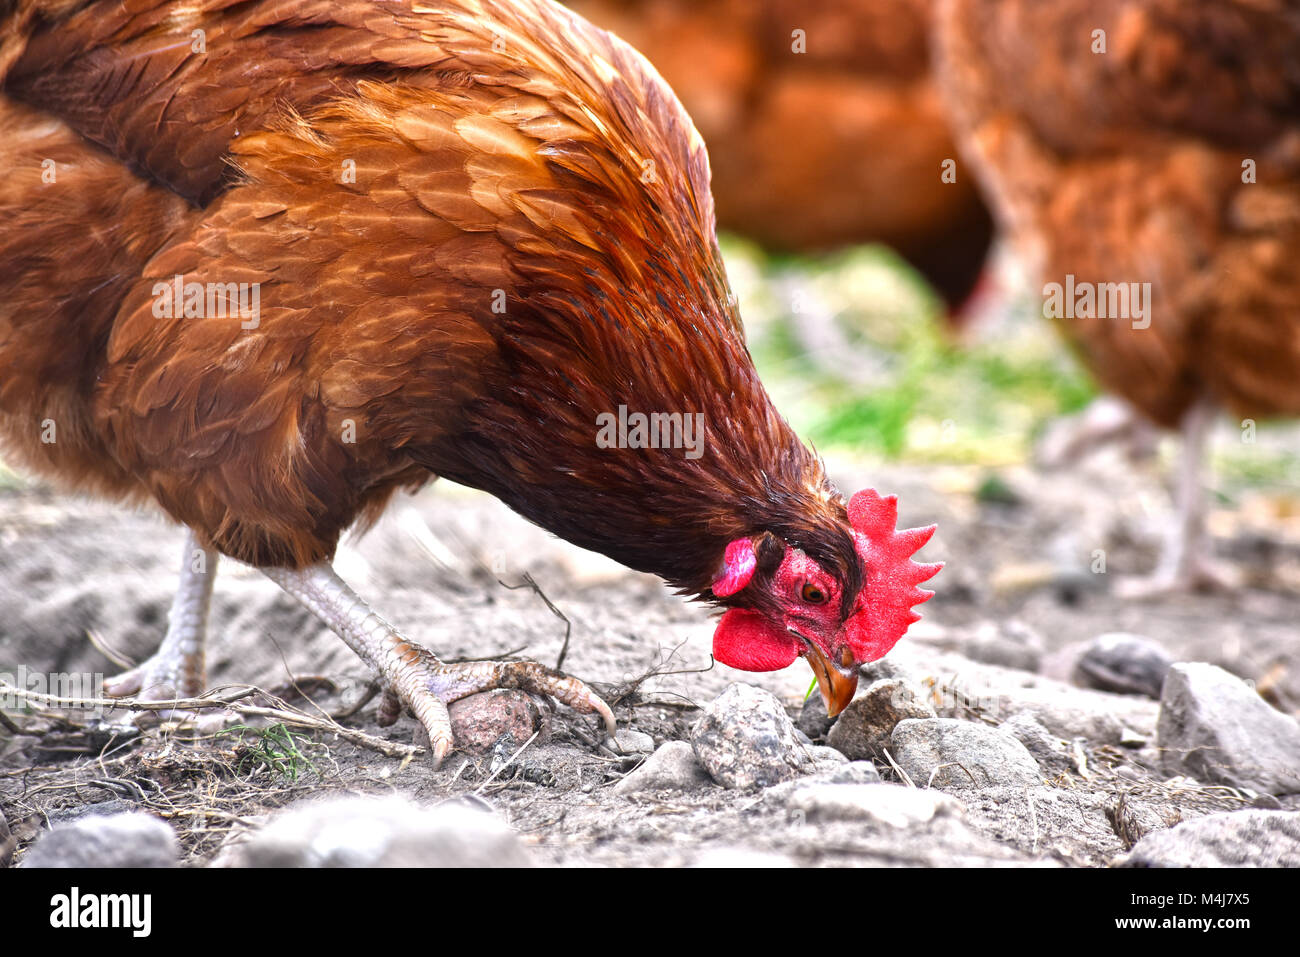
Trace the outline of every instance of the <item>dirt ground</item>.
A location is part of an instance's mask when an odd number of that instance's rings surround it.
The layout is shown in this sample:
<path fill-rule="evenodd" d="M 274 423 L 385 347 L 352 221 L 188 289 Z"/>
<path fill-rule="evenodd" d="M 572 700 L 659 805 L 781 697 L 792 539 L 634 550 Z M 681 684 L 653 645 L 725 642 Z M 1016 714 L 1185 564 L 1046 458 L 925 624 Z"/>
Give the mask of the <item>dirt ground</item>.
<path fill-rule="evenodd" d="M 1126 850 L 1110 819 L 1121 797 L 1159 823 L 1243 805 L 1241 797 L 1166 781 L 1147 747 L 1127 748 L 1083 734 L 1088 761 L 1031 793 L 953 792 L 967 807 L 961 821 L 937 818 L 917 832 L 846 822 L 808 822 L 765 794 L 716 788 L 623 797 L 612 788 L 640 759 L 599 749 L 594 720 L 557 708 L 548 737 L 515 756 L 454 754 L 439 771 L 324 732 L 304 730 L 298 747 L 307 759 L 296 778 L 261 765 L 236 735 L 200 740 L 162 728 L 118 740 L 77 714 L 62 720 L 36 709 L 7 708 L 0 724 L 0 806 L 18 840 L 18 859 L 43 827 L 104 801 L 151 810 L 176 827 L 188 864 L 205 865 L 229 839 L 277 808 L 318 792 L 403 793 L 425 803 L 453 797 L 491 805 L 519 831 L 541 863 L 602 865 L 722 863 L 1106 865 Z M 1295 714 L 1300 697 L 1300 530 L 1275 504 L 1256 502 L 1213 516 L 1217 552 L 1249 582 L 1235 594 L 1121 601 L 1113 592 L 1120 576 L 1150 569 L 1169 504 L 1155 472 L 1106 459 L 1055 476 L 1004 469 L 992 495 L 986 471 L 831 463 L 846 492 L 869 484 L 901 496 L 901 524 L 939 523 L 939 533 L 922 557 L 946 561 L 923 621 L 887 661 L 929 678 L 933 687 L 1062 700 L 1072 647 L 1105 632 L 1132 631 L 1158 641 L 1178 659 L 1211 661 L 1255 682 L 1272 702 Z M 442 483 L 393 507 L 375 531 L 341 549 L 338 570 L 385 616 L 446 658 L 518 654 L 553 664 L 566 629 L 535 593 L 501 587 L 529 573 L 573 625 L 565 669 L 589 681 L 613 703 L 621 726 L 665 740 L 686 739 L 700 708 L 736 680 L 771 689 L 797 714 L 811 675 L 800 665 L 772 675 L 748 675 L 710 664 L 711 612 L 673 596 L 661 583 L 556 540 L 485 496 Z M 114 673 L 118 670 L 90 639 L 137 661 L 153 649 L 165 622 L 183 538 L 158 515 L 63 496 L 35 484 L 0 489 L 0 672 Z M 210 684 L 249 684 L 286 693 L 293 677 L 324 710 L 337 711 L 356 701 L 368 685 L 364 667 L 343 644 L 258 573 L 225 561 L 212 600 Z M 417 729 L 410 717 L 380 729 L 372 702 L 341 723 L 379 738 L 408 745 Z M 1097 705 L 1149 737 L 1156 702 L 1113 695 Z"/>

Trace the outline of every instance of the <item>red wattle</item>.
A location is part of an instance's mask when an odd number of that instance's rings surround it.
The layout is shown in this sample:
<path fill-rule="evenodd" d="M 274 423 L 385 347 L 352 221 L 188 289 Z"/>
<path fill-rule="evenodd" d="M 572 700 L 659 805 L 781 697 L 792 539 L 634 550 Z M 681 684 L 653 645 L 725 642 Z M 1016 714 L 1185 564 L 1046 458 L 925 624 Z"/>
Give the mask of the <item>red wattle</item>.
<path fill-rule="evenodd" d="M 797 639 L 765 616 L 747 609 L 730 609 L 722 617 L 714 634 L 713 653 L 716 660 L 736 669 L 756 672 L 780 670 L 792 664 L 799 655 L 800 645 Z"/>

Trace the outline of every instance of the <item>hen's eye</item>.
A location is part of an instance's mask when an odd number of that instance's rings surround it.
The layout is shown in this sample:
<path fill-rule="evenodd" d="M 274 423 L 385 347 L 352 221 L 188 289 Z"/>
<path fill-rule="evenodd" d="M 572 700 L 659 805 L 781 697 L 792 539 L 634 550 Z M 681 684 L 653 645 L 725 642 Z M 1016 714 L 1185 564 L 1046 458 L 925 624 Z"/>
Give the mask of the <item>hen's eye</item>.
<path fill-rule="evenodd" d="M 826 600 L 826 596 L 822 590 L 812 583 L 805 583 L 802 588 L 802 597 L 804 601 L 810 604 L 821 604 Z"/>

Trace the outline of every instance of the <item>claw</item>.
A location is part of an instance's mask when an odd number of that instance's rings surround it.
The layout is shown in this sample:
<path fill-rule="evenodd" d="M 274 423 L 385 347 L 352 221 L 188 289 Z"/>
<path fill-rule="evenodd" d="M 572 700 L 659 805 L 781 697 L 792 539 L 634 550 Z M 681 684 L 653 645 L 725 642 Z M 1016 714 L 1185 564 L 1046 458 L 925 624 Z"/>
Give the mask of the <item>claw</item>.
<path fill-rule="evenodd" d="M 446 756 L 451 750 L 453 745 L 451 739 L 443 738 L 435 743 L 431 742 L 433 770 L 439 770 L 444 761 Z"/>
<path fill-rule="evenodd" d="M 604 721 L 607 737 L 611 740 L 615 739 L 617 732 L 617 723 L 612 711 L 604 701 L 593 694 L 591 697 L 593 709 L 596 713 L 600 714 Z"/>

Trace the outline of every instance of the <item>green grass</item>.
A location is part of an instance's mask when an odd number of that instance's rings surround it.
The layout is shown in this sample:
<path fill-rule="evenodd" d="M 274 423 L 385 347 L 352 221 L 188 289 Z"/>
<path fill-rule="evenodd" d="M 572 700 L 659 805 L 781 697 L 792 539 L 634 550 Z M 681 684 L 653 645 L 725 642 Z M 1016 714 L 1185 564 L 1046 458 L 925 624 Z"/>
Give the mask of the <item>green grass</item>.
<path fill-rule="evenodd" d="M 902 460 L 992 463 L 1023 460 L 1039 430 L 1050 420 L 1083 408 L 1095 395 L 1094 387 L 1047 322 L 1033 315 L 1000 317 L 995 328 L 978 328 L 970 341 L 958 343 L 944 327 L 940 304 L 923 280 L 905 263 L 884 247 L 862 247 L 824 257 L 767 257 L 749 244 L 727 239 L 722 246 L 749 331 L 751 350 L 770 392 L 796 429 L 820 449 Z M 812 290 L 863 362 L 862 374 L 850 375 L 807 354 L 798 333 L 788 291 L 792 275 L 800 288 Z"/>
<path fill-rule="evenodd" d="M 305 735 L 295 733 L 281 722 L 262 729 L 244 725 L 237 725 L 219 732 L 218 736 L 239 735 L 236 770 L 240 774 L 251 776 L 263 774 L 296 783 L 302 771 L 309 770 L 319 778 L 319 773 L 314 763 L 306 752 L 305 747 L 321 747 Z"/>

